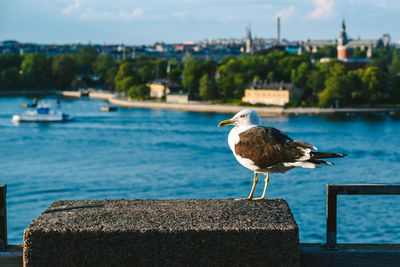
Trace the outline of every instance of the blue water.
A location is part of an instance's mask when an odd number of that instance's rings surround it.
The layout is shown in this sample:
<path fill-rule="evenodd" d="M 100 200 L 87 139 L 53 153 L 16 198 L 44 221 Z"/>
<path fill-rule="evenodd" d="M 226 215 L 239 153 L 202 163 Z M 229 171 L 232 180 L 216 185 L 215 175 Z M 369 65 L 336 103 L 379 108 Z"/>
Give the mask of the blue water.
<path fill-rule="evenodd" d="M 74 122 L 46 124 L 12 124 L 11 115 L 24 111 L 18 104 L 32 101 L 27 98 L 2 98 L 0 100 L 0 184 L 8 184 L 8 231 L 9 243 L 22 243 L 23 230 L 54 201 L 73 199 L 127 199 L 146 198 L 157 199 L 180 198 L 227 198 L 246 197 L 251 189 L 253 174 L 236 162 L 227 144 L 228 127 L 216 128 L 219 121 L 230 118 L 232 114 L 201 113 L 163 110 L 119 108 L 117 112 L 102 113 L 99 108 L 106 103 L 102 101 L 86 99 L 61 101 L 63 111 L 75 117 Z M 400 118 L 388 115 L 326 117 L 320 116 L 289 116 L 263 117 L 263 124 L 281 129 L 293 138 L 314 144 L 319 150 L 349 154 L 348 158 L 332 160 L 337 166 L 328 166 L 317 169 L 295 169 L 285 174 L 271 175 L 267 193 L 267 198 L 282 198 L 287 200 L 299 226 L 301 242 L 325 242 L 326 210 L 325 184 L 330 183 L 400 183 Z M 338 242 L 383 243 L 400 243 L 400 196 L 338 196 Z M 261 194 L 263 184 L 262 179 L 254 195 Z M 55 98 L 47 101 L 54 104 Z"/>

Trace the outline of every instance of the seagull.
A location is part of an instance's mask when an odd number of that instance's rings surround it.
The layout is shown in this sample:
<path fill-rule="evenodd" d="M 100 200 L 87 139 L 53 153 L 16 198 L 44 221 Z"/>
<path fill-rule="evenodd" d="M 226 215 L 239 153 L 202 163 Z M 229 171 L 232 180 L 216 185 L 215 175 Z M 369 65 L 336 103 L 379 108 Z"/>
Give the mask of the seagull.
<path fill-rule="evenodd" d="M 334 165 L 333 163 L 327 162 L 321 159 L 330 158 L 340 158 L 348 155 L 326 152 L 316 152 L 317 148 L 311 144 L 301 141 L 294 140 L 275 128 L 262 126 L 260 117 L 253 109 L 244 109 L 230 119 L 220 122 L 218 127 L 229 125 L 233 125 L 228 137 L 228 143 L 235 157 L 240 164 L 254 172 L 254 176 L 253 185 L 251 189 L 250 195 L 246 198 L 235 200 L 264 200 L 270 173 L 284 173 L 289 170 L 296 167 L 311 168 L 315 168 L 319 165 Z M 264 190 L 261 197 L 257 198 L 253 198 L 253 194 L 258 180 L 258 173 L 266 174 Z"/>

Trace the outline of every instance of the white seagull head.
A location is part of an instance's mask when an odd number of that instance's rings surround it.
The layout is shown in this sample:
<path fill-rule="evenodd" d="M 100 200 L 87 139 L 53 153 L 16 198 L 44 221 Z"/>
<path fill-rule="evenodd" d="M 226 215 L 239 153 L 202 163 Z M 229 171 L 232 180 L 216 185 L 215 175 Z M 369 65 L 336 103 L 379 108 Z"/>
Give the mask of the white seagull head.
<path fill-rule="evenodd" d="M 228 125 L 235 125 L 236 127 L 254 125 L 261 125 L 261 120 L 259 116 L 254 110 L 250 109 L 244 109 L 238 113 L 230 119 L 223 121 L 219 123 L 218 127 L 220 127 Z"/>

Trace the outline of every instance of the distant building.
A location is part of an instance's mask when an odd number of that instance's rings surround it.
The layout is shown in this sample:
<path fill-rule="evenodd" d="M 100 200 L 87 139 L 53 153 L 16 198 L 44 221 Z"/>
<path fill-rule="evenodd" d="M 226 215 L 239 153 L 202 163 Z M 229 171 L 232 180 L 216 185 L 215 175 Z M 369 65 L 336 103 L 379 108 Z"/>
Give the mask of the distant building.
<path fill-rule="evenodd" d="M 383 46 L 383 43 L 381 39 L 362 40 L 358 39 L 359 40 L 354 40 L 348 39 L 346 31 L 345 21 L 343 20 L 340 34 L 337 45 L 337 56 L 338 60 L 346 64 L 349 69 L 356 69 L 365 67 L 369 63 L 372 56 L 372 52 L 375 48 Z M 367 48 L 366 54 L 367 58 L 354 58 L 354 49 L 359 48 L 361 51 L 365 51 Z M 390 39 L 391 38 L 386 36 L 386 39 Z"/>
<path fill-rule="evenodd" d="M 327 46 L 337 46 L 337 57 L 340 61 L 355 62 L 369 62 L 366 60 L 354 59 L 354 49 L 360 49 L 361 51 L 365 51 L 368 58 L 372 57 L 373 50 L 380 47 L 390 47 L 390 34 L 383 34 L 383 37 L 380 39 L 352 39 L 347 36 L 345 21 L 343 19 L 340 33 L 338 40 L 307 40 L 304 44 L 304 49 L 309 52 L 313 53 L 317 53 L 320 48 Z M 294 47 L 289 47 L 287 52 L 295 53 Z"/>
<path fill-rule="evenodd" d="M 182 91 L 182 87 L 181 87 L 177 84 L 176 83 L 166 79 L 162 79 L 164 80 L 156 80 L 149 83 L 147 85 L 150 89 L 150 97 L 160 98 L 166 96 L 171 93 L 177 93 L 181 91 Z"/>
<path fill-rule="evenodd" d="M 297 41 L 299 42 L 294 42 L 288 43 L 285 47 L 285 51 L 292 54 L 302 55 L 304 49 L 302 43 L 303 42 Z"/>
<path fill-rule="evenodd" d="M 166 102 L 169 103 L 188 103 L 189 101 L 189 97 L 188 93 L 185 93 L 181 91 L 179 92 L 173 92 L 166 95 Z"/>
<path fill-rule="evenodd" d="M 253 52 L 253 42 L 251 33 L 251 29 L 249 25 L 247 28 L 246 26 L 246 53 L 251 54 L 253 54 L 254 50 Z"/>
<path fill-rule="evenodd" d="M 317 53 L 319 49 L 325 46 L 335 46 L 337 45 L 336 40 L 307 40 L 304 45 L 304 49 L 309 52 L 313 53 Z"/>
<path fill-rule="evenodd" d="M 253 104 L 261 103 L 262 104 L 282 106 L 291 101 L 300 99 L 302 95 L 302 91 L 296 87 L 293 83 L 258 83 L 251 85 L 251 89 L 246 89 L 243 97 L 242 102 Z"/>
<path fill-rule="evenodd" d="M 337 58 L 340 60 L 351 58 L 353 58 L 354 52 L 354 48 L 346 44 L 348 43 L 346 29 L 344 20 L 343 19 L 340 35 L 337 44 Z"/>

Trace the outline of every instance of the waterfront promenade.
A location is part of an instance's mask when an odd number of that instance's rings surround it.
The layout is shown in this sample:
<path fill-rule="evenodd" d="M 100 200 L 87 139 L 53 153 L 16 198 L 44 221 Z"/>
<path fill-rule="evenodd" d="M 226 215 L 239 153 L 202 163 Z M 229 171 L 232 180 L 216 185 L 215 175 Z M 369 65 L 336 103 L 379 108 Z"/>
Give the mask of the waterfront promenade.
<path fill-rule="evenodd" d="M 146 101 L 141 101 L 129 99 L 116 93 L 101 91 L 90 91 L 88 95 L 91 98 L 101 99 L 107 101 L 111 104 L 121 107 L 132 108 L 144 108 L 155 109 L 176 110 L 198 112 L 229 113 L 236 113 L 245 108 L 253 108 L 259 115 L 264 116 L 289 115 L 298 115 L 341 114 L 386 113 L 389 114 L 400 114 L 400 107 L 382 108 L 330 108 L 308 107 L 289 108 L 277 107 L 266 107 L 244 106 L 234 105 L 212 104 L 200 101 L 189 101 L 189 103 L 173 103 Z M 8 95 L 19 96 L 30 95 L 35 94 L 44 96 L 47 95 L 61 95 L 64 97 L 75 98 L 79 98 L 83 96 L 80 91 L 68 91 L 46 90 L 42 90 L 37 92 L 23 91 L 19 93 L 13 92 L 0 92 L 0 96 L 10 96 Z"/>
<path fill-rule="evenodd" d="M 160 109 L 177 110 L 199 112 L 231 113 L 236 113 L 243 109 L 247 108 L 246 106 L 232 105 L 210 104 L 198 101 L 191 101 L 187 104 L 144 101 L 131 100 L 112 93 L 98 92 L 89 92 L 89 97 L 94 98 L 99 98 L 105 100 L 114 105 L 122 107 L 135 108 L 145 108 Z M 347 114 L 358 113 L 356 114 L 365 113 L 400 113 L 400 108 L 320 108 L 316 107 L 300 108 L 267 107 L 253 107 L 252 108 L 259 114 L 263 116 L 286 115 L 315 114 Z"/>

